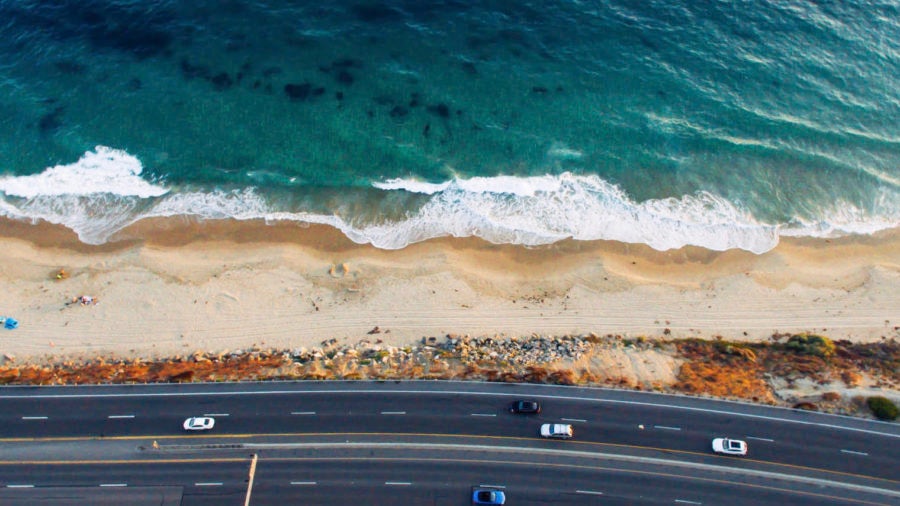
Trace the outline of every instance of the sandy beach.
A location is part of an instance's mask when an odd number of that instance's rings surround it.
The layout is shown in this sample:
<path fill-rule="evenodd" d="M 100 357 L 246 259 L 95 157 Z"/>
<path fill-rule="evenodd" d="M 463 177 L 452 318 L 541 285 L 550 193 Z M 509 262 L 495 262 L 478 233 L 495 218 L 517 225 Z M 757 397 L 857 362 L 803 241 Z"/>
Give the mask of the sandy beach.
<path fill-rule="evenodd" d="M 85 245 L 64 228 L 3 220 L 0 224 L 0 281 L 0 315 L 18 319 L 20 328 L 2 331 L 0 354 L 19 360 L 41 361 L 102 356 L 156 358 L 195 352 L 232 351 L 254 347 L 289 348 L 313 346 L 330 339 L 349 344 L 373 337 L 397 346 L 420 342 L 423 337 L 453 334 L 521 336 L 575 334 L 725 338 L 731 340 L 764 340 L 776 333 L 815 332 L 836 339 L 870 342 L 900 335 L 900 231 L 830 240 L 786 240 L 763 256 L 737 250 L 716 252 L 689 247 L 661 253 L 646 247 L 610 242 L 567 241 L 537 248 L 490 244 L 476 239 L 438 239 L 391 252 L 353 243 L 329 227 L 230 221 L 197 223 L 184 220 L 144 222 L 123 231 L 114 241 L 101 246 Z M 71 300 L 84 295 L 95 298 L 92 305 Z"/>

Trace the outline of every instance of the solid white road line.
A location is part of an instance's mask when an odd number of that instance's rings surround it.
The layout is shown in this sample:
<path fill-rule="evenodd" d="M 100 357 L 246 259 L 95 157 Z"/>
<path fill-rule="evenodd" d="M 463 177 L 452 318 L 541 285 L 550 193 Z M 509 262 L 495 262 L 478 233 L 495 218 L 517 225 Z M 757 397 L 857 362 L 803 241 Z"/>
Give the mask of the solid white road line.
<path fill-rule="evenodd" d="M 199 482 L 195 483 L 195 486 L 220 486 L 224 483 L 220 482 Z"/>
<path fill-rule="evenodd" d="M 703 502 L 699 502 L 687 500 L 676 499 L 675 502 L 676 503 L 691 504 L 697 505 L 701 505 L 702 503 Z"/>
<path fill-rule="evenodd" d="M 385 485 L 400 486 L 407 486 L 411 485 L 411 482 L 394 482 L 388 481 L 390 482 L 385 482 Z"/>
<path fill-rule="evenodd" d="M 679 431 L 682 429 L 679 427 L 675 427 L 665 426 L 655 425 L 654 427 L 658 429 Z"/>
<path fill-rule="evenodd" d="M 603 493 L 598 491 L 586 490 L 576 490 L 576 493 L 580 494 L 597 495 L 603 495 Z"/>
<path fill-rule="evenodd" d="M 756 440 L 768 442 L 774 442 L 775 440 L 773 439 L 760 437 L 750 436 L 745 436 L 746 439 Z"/>
<path fill-rule="evenodd" d="M 583 419 L 564 418 L 561 418 L 562 421 L 581 422 L 587 422 L 587 420 Z"/>
<path fill-rule="evenodd" d="M 381 414 L 384 415 L 404 415 L 407 413 L 404 411 L 382 411 Z"/>
<path fill-rule="evenodd" d="M 314 411 L 309 411 L 305 412 L 291 412 L 291 415 L 314 415 L 317 413 Z"/>
<path fill-rule="evenodd" d="M 856 451 L 842 449 L 841 452 L 844 453 L 863 456 L 868 456 L 868 453 Z"/>
<path fill-rule="evenodd" d="M 728 410 L 676 405 L 654 402 L 606 399 L 573 395 L 552 395 L 557 400 L 571 400 L 602 404 L 622 404 L 726 415 L 843 430 L 871 434 L 900 439 L 900 434 L 890 432 L 844 426 L 832 423 L 798 420 L 781 417 L 737 412 Z M 337 389 L 307 390 L 303 391 L 278 389 L 262 391 L 245 390 L 233 391 L 165 392 L 143 393 L 61 394 L 50 394 L 28 395 L 29 399 L 48 398 L 130 398 L 153 397 L 237 396 L 248 395 L 298 395 L 338 393 L 343 394 L 361 393 L 384 395 L 385 391 L 372 389 Z M 493 392 L 475 392 L 463 390 L 427 390 L 399 389 L 388 392 L 394 394 L 447 395 L 463 394 L 471 396 L 516 398 L 522 394 Z M 23 395 L 12 395 L 0 394 L 0 399 L 22 399 Z M 548 385 L 529 385 L 535 388 L 554 388 Z M 789 408 L 780 408 L 787 412 Z"/>
<path fill-rule="evenodd" d="M 111 419 L 131 419 L 135 418 L 135 415 L 109 415 L 108 418 Z"/>
<path fill-rule="evenodd" d="M 24 420 L 45 420 L 49 418 L 46 416 L 22 416 L 21 419 Z"/>
<path fill-rule="evenodd" d="M 32 484 L 10 484 L 5 487 L 9 488 L 32 488 L 36 487 Z"/>
<path fill-rule="evenodd" d="M 127 487 L 127 484 L 123 483 L 111 483 L 109 484 L 101 484 L 98 486 L 103 487 Z"/>
<path fill-rule="evenodd" d="M 491 488 L 504 489 L 507 487 L 500 485 L 485 484 L 481 484 L 478 486 L 486 488 Z"/>
<path fill-rule="evenodd" d="M 314 481 L 291 481 L 290 484 L 293 485 L 305 485 L 303 486 L 311 485 L 315 485 L 318 483 Z"/>
<path fill-rule="evenodd" d="M 491 417 L 495 417 L 497 416 L 496 414 L 480 413 L 472 413 L 471 416 Z"/>
<path fill-rule="evenodd" d="M 204 414 L 201 416 L 208 417 L 228 417 L 229 415 L 230 414 L 220 413 L 212 413 L 208 414 Z"/>

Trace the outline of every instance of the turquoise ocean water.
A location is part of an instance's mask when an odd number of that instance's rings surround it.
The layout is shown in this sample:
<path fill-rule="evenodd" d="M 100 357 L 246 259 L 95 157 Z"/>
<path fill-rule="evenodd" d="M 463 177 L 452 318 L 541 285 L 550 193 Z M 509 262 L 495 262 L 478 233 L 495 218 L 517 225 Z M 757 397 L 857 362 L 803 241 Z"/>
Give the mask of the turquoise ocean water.
<path fill-rule="evenodd" d="M 61 223 L 92 244 L 111 241 L 116 231 L 147 217 L 181 216 L 323 223 L 337 228 L 354 241 L 391 249 L 440 236 L 477 236 L 496 243 L 547 244 L 566 238 L 644 243 L 661 250 L 693 245 L 719 250 L 738 248 L 760 253 L 771 249 L 782 236 L 833 236 L 871 233 L 900 226 L 900 1 L 830 1 L 418 0 L 250 1 L 0 0 L 0 217 Z"/>

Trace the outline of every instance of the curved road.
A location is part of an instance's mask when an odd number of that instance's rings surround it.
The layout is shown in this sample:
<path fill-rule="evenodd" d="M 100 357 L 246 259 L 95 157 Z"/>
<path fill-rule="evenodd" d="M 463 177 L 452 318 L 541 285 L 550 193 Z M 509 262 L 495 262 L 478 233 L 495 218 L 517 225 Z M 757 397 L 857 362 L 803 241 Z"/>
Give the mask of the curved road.
<path fill-rule="evenodd" d="M 0 391 L 0 487 L 0 503 L 25 504 L 37 494 L 55 494 L 62 487 L 95 495 L 94 503 L 123 494 L 149 494 L 158 505 L 166 493 L 180 495 L 177 504 L 245 504 L 251 454 L 258 454 L 251 504 L 277 504 L 302 498 L 304 504 L 335 504 L 365 497 L 366 504 L 467 504 L 469 487 L 482 484 L 505 486 L 512 504 L 628 504 L 762 504 L 897 504 L 900 500 L 900 427 L 895 424 L 720 401 L 610 390 L 528 385 L 437 382 L 294 382 L 282 383 L 83 387 L 7 387 Z M 718 435 L 747 439 L 751 453 L 744 459 L 712 455 L 709 441 Z M 540 423 L 572 423 L 577 436 L 572 441 L 547 441 L 536 437 Z M 217 427 L 209 433 L 185 434 L 180 427 L 185 417 L 215 415 Z M 544 412 L 536 416 L 511 415 L 505 408 L 516 398 L 540 399 Z"/>

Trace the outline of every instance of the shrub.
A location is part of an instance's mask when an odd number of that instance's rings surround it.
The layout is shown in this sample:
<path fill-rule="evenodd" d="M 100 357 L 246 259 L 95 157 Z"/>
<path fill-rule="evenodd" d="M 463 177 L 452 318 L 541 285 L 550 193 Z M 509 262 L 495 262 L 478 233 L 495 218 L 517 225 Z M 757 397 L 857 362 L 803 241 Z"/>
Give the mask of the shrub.
<path fill-rule="evenodd" d="M 822 394 L 822 400 L 828 402 L 833 402 L 841 400 L 841 394 L 837 392 L 826 392 Z"/>
<path fill-rule="evenodd" d="M 786 349 L 802 354 L 823 357 L 831 357 L 835 352 L 835 345 L 829 338 L 817 335 L 803 334 L 799 334 L 790 337 L 785 345 Z"/>
<path fill-rule="evenodd" d="M 900 414 L 900 408 L 890 400 L 881 396 L 871 396 L 873 397 L 868 397 L 866 401 L 868 406 L 876 417 L 883 420 L 895 420 Z"/>

